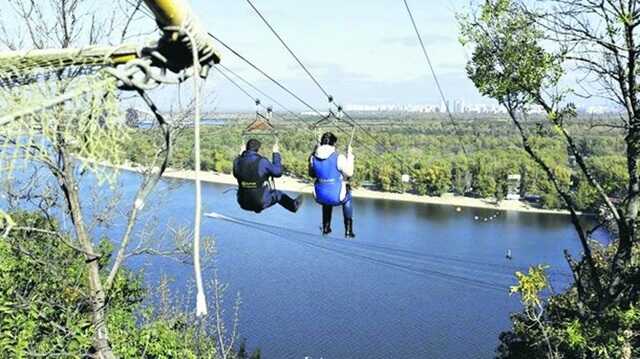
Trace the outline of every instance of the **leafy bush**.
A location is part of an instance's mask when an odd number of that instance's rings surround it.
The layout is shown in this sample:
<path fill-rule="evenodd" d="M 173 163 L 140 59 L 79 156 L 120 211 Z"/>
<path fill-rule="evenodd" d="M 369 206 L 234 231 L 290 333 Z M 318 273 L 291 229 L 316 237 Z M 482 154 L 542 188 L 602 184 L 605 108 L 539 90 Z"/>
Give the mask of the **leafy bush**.
<path fill-rule="evenodd" d="M 55 223 L 38 214 L 23 213 L 11 213 L 16 225 L 6 238 L 0 238 L 0 358 L 21 358 L 37 356 L 52 357 L 58 355 L 69 357 L 82 357 L 91 351 L 93 336 L 89 305 L 86 294 L 88 287 L 84 270 L 84 257 L 71 247 L 72 239 L 61 232 Z M 215 340 L 207 327 L 195 325 L 196 321 L 192 315 L 169 308 L 148 306 L 142 302 L 151 295 L 143 286 L 142 275 L 122 270 L 109 294 L 108 325 L 112 347 L 119 358 L 216 358 Z M 112 253 L 110 242 L 104 241 L 100 245 L 101 265 L 108 263 L 110 259 L 106 253 Z M 238 358 L 247 358 L 246 349 Z"/>
<path fill-rule="evenodd" d="M 598 305 L 586 306 L 579 299 L 579 288 L 574 284 L 565 292 L 551 295 L 546 298 L 544 291 L 550 291 L 543 269 L 537 268 L 527 275 L 519 274 L 519 284 L 513 287 L 513 292 L 521 295 L 524 311 L 512 315 L 513 326 L 511 330 L 500 335 L 501 343 L 497 351 L 499 359 L 542 358 L 613 358 L 629 359 L 640 357 L 640 301 L 637 290 L 633 290 L 633 285 L 624 297 L 611 305 L 600 307 Z M 607 264 L 612 260 L 613 248 L 600 247 L 596 252 L 597 265 L 603 277 L 608 277 L 611 273 L 605 272 L 611 267 Z M 632 267 L 626 269 L 628 283 L 640 283 L 640 251 L 636 245 Z"/>

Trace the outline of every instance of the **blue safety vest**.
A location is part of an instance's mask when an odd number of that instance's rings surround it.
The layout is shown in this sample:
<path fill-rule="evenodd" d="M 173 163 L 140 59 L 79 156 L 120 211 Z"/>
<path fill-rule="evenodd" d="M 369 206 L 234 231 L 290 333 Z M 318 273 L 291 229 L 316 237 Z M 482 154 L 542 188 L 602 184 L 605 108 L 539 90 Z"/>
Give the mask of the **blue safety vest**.
<path fill-rule="evenodd" d="M 320 159 L 314 155 L 312 158 L 312 168 L 316 176 L 315 187 L 315 196 L 316 202 L 323 205 L 336 206 L 342 204 L 341 195 L 343 179 L 342 175 L 338 169 L 338 155 L 335 151 L 331 156 L 325 159 Z"/>

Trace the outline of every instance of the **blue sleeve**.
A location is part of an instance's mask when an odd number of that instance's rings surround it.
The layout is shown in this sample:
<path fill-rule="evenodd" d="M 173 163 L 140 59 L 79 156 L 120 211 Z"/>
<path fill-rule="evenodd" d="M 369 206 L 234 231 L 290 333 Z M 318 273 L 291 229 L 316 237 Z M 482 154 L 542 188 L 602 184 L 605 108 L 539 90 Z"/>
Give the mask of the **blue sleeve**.
<path fill-rule="evenodd" d="M 277 178 L 282 176 L 283 172 L 282 166 L 281 155 L 278 153 L 273 153 L 273 159 L 272 163 L 265 159 L 260 162 L 261 172 L 273 177 Z"/>
<path fill-rule="evenodd" d="M 233 176 L 236 178 L 238 178 L 237 172 L 238 170 L 238 165 L 239 157 L 236 157 L 233 162 Z"/>

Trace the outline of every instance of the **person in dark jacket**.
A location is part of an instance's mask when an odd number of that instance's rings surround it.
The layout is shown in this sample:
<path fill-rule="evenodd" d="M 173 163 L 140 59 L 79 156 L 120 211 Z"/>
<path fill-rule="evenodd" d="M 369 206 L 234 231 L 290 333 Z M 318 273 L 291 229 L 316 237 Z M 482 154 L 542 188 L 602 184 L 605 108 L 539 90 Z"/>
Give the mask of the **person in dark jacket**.
<path fill-rule="evenodd" d="M 315 179 L 314 190 L 314 195 L 316 202 L 322 205 L 322 233 L 325 235 L 331 233 L 331 219 L 334 206 L 342 206 L 346 238 L 354 238 L 353 225 L 353 213 L 351 189 L 348 180 L 354 173 L 354 158 L 350 146 L 347 150 L 346 156 L 338 153 L 336 149 L 337 138 L 332 132 L 327 132 L 322 135 L 319 146 L 318 145 L 310 157 L 309 168 L 309 175 Z"/>
<path fill-rule="evenodd" d="M 301 202 L 301 195 L 294 199 L 280 191 L 272 188 L 270 178 L 277 178 L 282 176 L 282 166 L 281 157 L 278 143 L 274 144 L 272 162 L 259 154 L 261 143 L 256 139 L 251 139 L 247 142 L 244 152 L 234 160 L 233 173 L 238 182 L 237 201 L 242 209 L 259 213 L 277 203 L 291 212 L 296 212 L 300 206 Z"/>

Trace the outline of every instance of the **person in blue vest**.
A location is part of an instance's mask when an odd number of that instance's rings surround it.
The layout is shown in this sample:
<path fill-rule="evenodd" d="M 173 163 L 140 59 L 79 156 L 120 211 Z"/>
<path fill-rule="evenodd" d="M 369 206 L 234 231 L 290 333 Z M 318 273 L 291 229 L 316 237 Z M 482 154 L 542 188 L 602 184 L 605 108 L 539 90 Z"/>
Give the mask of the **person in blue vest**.
<path fill-rule="evenodd" d="M 242 209 L 259 213 L 277 203 L 291 212 L 297 212 L 301 204 L 301 195 L 294 199 L 281 191 L 272 188 L 270 178 L 277 178 L 282 176 L 282 162 L 277 141 L 273 147 L 272 162 L 259 154 L 261 143 L 256 139 L 251 139 L 247 142 L 244 152 L 234 160 L 233 169 L 233 175 L 237 179 L 238 183 L 237 201 Z"/>
<path fill-rule="evenodd" d="M 353 176 L 354 170 L 354 158 L 351 147 L 348 148 L 346 156 L 338 153 L 336 149 L 337 138 L 332 132 L 328 132 L 321 135 L 320 143 L 310 157 L 309 170 L 309 175 L 315 179 L 314 190 L 314 195 L 316 202 L 322 205 L 322 233 L 325 235 L 331 233 L 331 219 L 334 206 L 342 206 L 345 230 L 345 236 L 348 238 L 354 238 L 353 225 L 353 213 L 351 187 L 348 183 L 348 179 Z"/>

